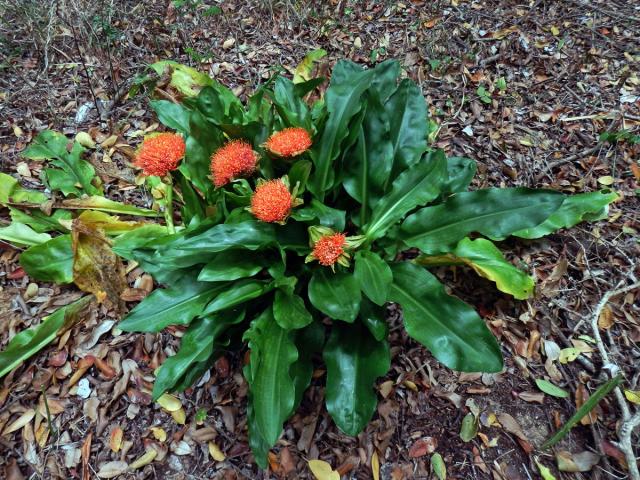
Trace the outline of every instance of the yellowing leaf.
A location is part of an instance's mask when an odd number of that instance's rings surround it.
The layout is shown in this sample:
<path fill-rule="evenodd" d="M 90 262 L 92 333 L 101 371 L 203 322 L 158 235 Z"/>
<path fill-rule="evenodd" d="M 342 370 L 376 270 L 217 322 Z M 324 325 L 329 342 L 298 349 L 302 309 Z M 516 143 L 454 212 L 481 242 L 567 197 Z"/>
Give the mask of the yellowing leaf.
<path fill-rule="evenodd" d="M 106 479 L 118 477 L 126 472 L 128 468 L 128 463 L 121 461 L 110 461 L 102 464 L 96 475 L 100 478 L 106 478 Z"/>
<path fill-rule="evenodd" d="M 380 480 L 380 467 L 379 458 L 376 450 L 372 453 L 371 464 L 372 472 L 374 480 Z"/>
<path fill-rule="evenodd" d="M 186 413 L 184 409 L 180 408 L 181 409 L 171 412 L 171 414 L 174 420 L 177 424 L 184 425 L 186 422 Z"/>
<path fill-rule="evenodd" d="M 182 408 L 182 404 L 180 400 L 176 397 L 167 393 L 165 393 L 158 398 L 157 403 L 163 408 L 169 412 L 177 411 Z"/>
<path fill-rule="evenodd" d="M 293 79 L 293 83 L 300 83 L 311 79 L 312 70 L 315 62 L 317 62 L 328 53 L 323 49 L 317 49 L 308 53 L 303 59 L 300 63 L 295 69 Z"/>
<path fill-rule="evenodd" d="M 602 176 L 597 179 L 598 183 L 602 184 L 600 185 L 608 186 L 612 185 L 615 181 L 615 179 L 611 176 Z"/>
<path fill-rule="evenodd" d="M 219 462 L 224 461 L 226 457 L 223 452 L 222 452 L 218 446 L 218 445 L 213 442 L 209 441 L 208 444 L 209 453 L 214 460 Z"/>
<path fill-rule="evenodd" d="M 580 349 L 572 347 L 568 348 L 565 348 L 560 351 L 559 359 L 560 363 L 565 364 L 573 361 L 580 355 L 581 351 Z"/>
<path fill-rule="evenodd" d="M 626 390 L 625 388 L 624 392 L 625 396 L 629 402 L 640 405 L 640 390 L 632 391 L 634 390 Z"/>
<path fill-rule="evenodd" d="M 155 449 L 151 448 L 144 454 L 136 460 L 129 465 L 129 469 L 133 470 L 144 467 L 150 463 L 154 460 L 158 453 Z"/>
<path fill-rule="evenodd" d="M 556 478 L 552 473 L 550 469 L 542 464 L 536 459 L 535 462 L 540 472 L 540 474 L 544 480 L 556 480 Z"/>
<path fill-rule="evenodd" d="M 78 132 L 76 135 L 75 140 L 83 146 L 89 148 L 94 148 L 96 144 L 92 137 L 86 132 Z"/>
<path fill-rule="evenodd" d="M 320 460 L 310 460 L 308 463 L 310 469 L 316 479 L 317 480 L 340 480 L 340 474 L 332 469 L 331 465 L 324 461 Z"/>
<path fill-rule="evenodd" d="M 151 427 L 150 429 L 152 433 L 152 434 L 158 441 L 163 442 L 166 440 L 167 436 L 166 431 L 163 429 L 159 427 Z"/>
<path fill-rule="evenodd" d="M 116 427 L 111 431 L 109 444 L 112 451 L 117 453 L 120 449 L 122 445 L 123 437 L 123 431 L 120 427 Z"/>
<path fill-rule="evenodd" d="M 605 306 L 600 315 L 598 319 L 598 327 L 605 330 L 609 329 L 614 324 L 615 320 L 613 314 L 611 310 L 608 306 Z"/>
<path fill-rule="evenodd" d="M 560 34 L 560 30 L 554 24 L 550 29 L 551 33 L 555 36 L 558 36 Z"/>

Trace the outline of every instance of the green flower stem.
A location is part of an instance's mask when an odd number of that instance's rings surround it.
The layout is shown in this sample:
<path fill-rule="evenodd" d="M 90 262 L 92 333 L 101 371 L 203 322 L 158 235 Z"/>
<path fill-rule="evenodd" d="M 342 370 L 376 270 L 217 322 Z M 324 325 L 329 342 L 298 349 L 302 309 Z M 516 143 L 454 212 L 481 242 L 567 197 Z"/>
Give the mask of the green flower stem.
<path fill-rule="evenodd" d="M 165 201 L 164 216 L 166 224 L 169 234 L 175 234 L 175 229 L 173 219 L 173 183 L 170 175 L 167 176 L 166 186 Z"/>

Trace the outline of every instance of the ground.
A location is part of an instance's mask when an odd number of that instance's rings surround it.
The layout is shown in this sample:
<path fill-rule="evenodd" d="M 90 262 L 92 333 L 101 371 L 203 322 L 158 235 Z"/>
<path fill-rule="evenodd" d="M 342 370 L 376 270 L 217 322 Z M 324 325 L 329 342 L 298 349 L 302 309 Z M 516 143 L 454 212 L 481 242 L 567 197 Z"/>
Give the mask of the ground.
<path fill-rule="evenodd" d="M 320 68 L 327 74 L 335 60 L 345 57 L 369 66 L 386 58 L 399 58 L 407 75 L 420 83 L 439 130 L 436 143 L 451 155 L 465 155 L 480 162 L 475 187 L 515 185 L 558 189 L 568 193 L 611 187 L 621 195 L 606 221 L 584 224 L 541 241 L 503 243 L 510 258 L 537 278 L 536 296 L 527 302 L 514 301 L 465 269 L 439 271 L 457 295 L 473 303 L 500 340 L 506 363 L 503 374 L 460 374 L 446 369 L 404 333 L 398 313 L 390 306 L 392 370 L 378 382 L 380 404 L 367 430 L 354 439 L 339 432 L 323 407 L 322 369 L 273 452 L 269 473 L 255 467 L 247 443 L 244 415 L 247 387 L 241 375 L 241 356 L 229 353 L 199 384 L 180 397 L 188 418 L 183 427 L 151 402 L 146 392 L 159 358 L 179 347 L 179 331 L 169 329 L 160 335 L 123 334 L 105 309 L 95 311 L 82 323 L 0 381 L 0 469 L 6 478 L 93 478 L 108 461 L 134 462 L 151 442 L 162 455 L 122 478 L 313 478 L 307 467 L 308 459 L 325 459 L 346 478 L 372 478 L 372 453 L 378 454 L 380 479 L 434 478 L 429 466 L 434 450 L 442 455 L 449 478 L 540 479 L 539 461 L 558 478 L 625 478 L 626 469 L 615 444 L 620 413 L 612 395 L 603 400 L 591 424 L 576 426 L 554 450 L 540 450 L 541 444 L 576 411 L 576 406 L 608 378 L 597 350 L 564 364 L 547 360 L 558 347 L 592 347 L 589 319 L 603 294 L 638 274 L 640 147 L 631 137 L 614 140 L 617 132 L 637 134 L 640 123 L 640 7 L 624 0 L 547 0 L 356 2 L 165 0 L 154 2 L 115 0 L 111 2 L 0 0 L 0 165 L 3 172 L 19 176 L 24 185 L 41 188 L 39 163 L 21 159 L 19 154 L 40 130 L 51 127 L 71 136 L 86 130 L 104 146 L 90 158 L 106 182 L 108 196 L 145 205 L 149 195 L 132 186 L 134 174 L 129 161 L 144 129 L 155 129 L 147 92 L 127 95 L 134 81 L 149 72 L 145 66 L 160 59 L 172 59 L 201 69 L 242 94 L 247 94 L 276 67 L 294 68 L 311 49 L 323 48 L 329 53 Z M 0 243 L 0 348 L 15 334 L 80 295 L 72 288 L 39 283 L 36 293 L 17 263 L 18 251 Z M 601 324 L 606 349 L 625 374 L 625 389 L 639 390 L 640 292 L 612 298 Z M 593 452 L 601 458 L 585 473 L 558 472 L 555 457 L 558 451 Z M 6 427 L 34 407 L 43 412 L 44 390 L 58 434 L 44 438 L 45 414 L 7 434 Z M 82 398 L 71 380 L 89 353 L 100 360 L 86 371 L 91 396 Z M 459 437 L 463 418 L 471 411 L 480 411 L 479 434 L 466 443 Z M 533 381 L 544 377 L 571 393 L 566 399 L 543 394 Z M 124 435 L 123 449 L 116 453 L 109 446 L 119 427 Z M 213 460 L 207 449 L 210 440 L 225 453 L 225 461 Z M 150 285 L 136 268 L 128 276 L 131 286 Z M 196 411 L 207 414 L 196 423 Z"/>

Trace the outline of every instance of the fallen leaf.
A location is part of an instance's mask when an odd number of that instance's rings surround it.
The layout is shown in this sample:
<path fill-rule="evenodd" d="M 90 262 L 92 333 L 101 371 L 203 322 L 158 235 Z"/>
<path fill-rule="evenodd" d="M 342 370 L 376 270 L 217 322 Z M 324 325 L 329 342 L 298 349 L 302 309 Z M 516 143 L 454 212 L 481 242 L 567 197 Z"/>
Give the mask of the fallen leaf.
<path fill-rule="evenodd" d="M 597 179 L 598 183 L 602 184 L 600 185 L 608 186 L 612 185 L 615 181 L 615 179 L 611 176 L 602 176 Z"/>
<path fill-rule="evenodd" d="M 550 469 L 542 464 L 536 459 L 535 458 L 535 462 L 538 468 L 543 479 L 544 480 L 556 480 L 556 478 L 552 473 Z"/>
<path fill-rule="evenodd" d="M 181 440 L 177 442 L 173 442 L 170 446 L 171 451 L 177 455 L 181 455 L 182 456 L 191 454 L 192 450 L 191 446 L 185 441 Z"/>
<path fill-rule="evenodd" d="M 544 402 L 544 394 L 539 392 L 520 392 L 519 394 L 518 392 L 518 397 L 523 400 L 528 402 L 532 402 L 543 404 Z"/>
<path fill-rule="evenodd" d="M 625 388 L 624 392 L 626 399 L 630 402 L 636 404 L 640 404 L 640 390 L 632 391 L 634 390 L 626 390 Z"/>
<path fill-rule="evenodd" d="M 324 461 L 320 460 L 310 460 L 308 463 L 310 469 L 316 479 L 317 480 L 340 480 L 340 475 L 337 471 L 333 470 L 330 464 Z"/>
<path fill-rule="evenodd" d="M 584 451 L 576 454 L 566 451 L 560 451 L 555 455 L 559 471 L 572 472 L 586 472 L 591 470 L 600 460 L 600 456 L 590 451 Z"/>
<path fill-rule="evenodd" d="M 21 429 L 33 419 L 36 413 L 35 409 L 28 409 L 16 420 L 4 429 L 3 435 L 6 435 Z"/>
<path fill-rule="evenodd" d="M 517 437 L 524 441 L 528 442 L 528 439 L 522 430 L 520 426 L 513 416 L 507 413 L 501 413 L 497 415 L 497 417 L 499 422 L 506 431 L 513 434 Z"/>
<path fill-rule="evenodd" d="M 186 422 L 186 413 L 184 409 L 180 408 L 181 409 L 171 412 L 170 412 L 175 422 L 180 425 L 184 425 Z"/>
<path fill-rule="evenodd" d="M 151 463 L 156 457 L 159 453 L 154 449 L 152 448 L 148 450 L 147 449 L 146 453 L 130 464 L 129 467 L 132 470 L 138 469 L 143 467 Z"/>
<path fill-rule="evenodd" d="M 162 442 L 166 441 L 167 435 L 166 431 L 163 429 L 159 427 L 151 427 L 150 430 L 155 439 L 156 439 L 161 442 Z"/>
<path fill-rule="evenodd" d="M 446 480 L 447 474 L 446 466 L 444 461 L 442 457 L 439 453 L 434 453 L 431 458 L 430 465 L 431 471 L 436 475 L 439 480 Z"/>
<path fill-rule="evenodd" d="M 598 319 L 598 328 L 606 330 L 612 327 L 615 321 L 612 311 L 609 306 L 605 306 L 602 311 Z"/>
<path fill-rule="evenodd" d="M 472 413 L 468 413 L 464 418 L 462 422 L 460 433 L 460 437 L 464 442 L 468 442 L 472 440 L 476 436 L 478 427 L 478 423 L 476 418 Z"/>
<path fill-rule="evenodd" d="M 412 458 L 416 458 L 421 457 L 425 455 L 433 453 L 437 447 L 437 440 L 432 437 L 425 437 L 420 439 L 413 443 L 409 450 L 409 456 Z"/>
<path fill-rule="evenodd" d="M 209 452 L 211 456 L 215 461 L 220 462 L 224 461 L 226 458 L 225 454 L 223 453 L 216 443 L 210 441 L 209 443 L 208 441 L 208 446 Z"/>
<path fill-rule="evenodd" d="M 569 393 L 557 386 L 546 380 L 542 379 L 536 379 L 535 382 L 539 389 L 549 395 L 560 398 L 567 398 L 569 395 Z"/>
<path fill-rule="evenodd" d="M 123 431 L 120 427 L 116 427 L 111 431 L 109 445 L 112 451 L 117 453 L 120 449 L 122 445 L 123 437 Z"/>
<path fill-rule="evenodd" d="M 180 400 L 176 397 L 168 393 L 164 393 L 164 394 L 160 396 L 156 402 L 163 408 L 167 411 L 172 412 L 177 411 L 182 408 L 182 404 Z"/>
<path fill-rule="evenodd" d="M 586 389 L 584 385 L 580 383 L 576 389 L 575 396 L 575 400 L 576 408 L 580 408 L 589 398 L 589 394 Z M 598 419 L 598 413 L 599 407 L 597 406 L 594 408 L 579 421 L 583 425 L 587 425 L 595 423 Z"/>
<path fill-rule="evenodd" d="M 377 452 L 378 451 L 374 451 L 372 455 L 371 462 L 371 466 L 373 478 L 375 480 L 380 480 L 380 467 L 379 458 Z"/>
<path fill-rule="evenodd" d="M 114 478 L 125 473 L 128 468 L 128 464 L 123 461 L 110 461 L 102 464 L 96 475 L 100 478 Z"/>

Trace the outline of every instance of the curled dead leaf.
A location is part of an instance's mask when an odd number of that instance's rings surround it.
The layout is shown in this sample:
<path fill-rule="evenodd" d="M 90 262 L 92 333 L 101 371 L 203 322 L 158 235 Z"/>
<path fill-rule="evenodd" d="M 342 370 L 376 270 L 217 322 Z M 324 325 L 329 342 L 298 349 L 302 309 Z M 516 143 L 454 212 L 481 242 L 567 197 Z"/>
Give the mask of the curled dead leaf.
<path fill-rule="evenodd" d="M 209 443 L 208 441 L 208 449 L 211 456 L 214 460 L 219 462 L 223 461 L 227 458 L 226 457 L 216 443 L 210 441 Z"/>
<path fill-rule="evenodd" d="M 130 464 L 129 467 L 132 470 L 138 469 L 143 467 L 151 463 L 156 457 L 159 453 L 154 449 L 152 448 L 148 450 L 147 449 L 146 453 Z"/>
<path fill-rule="evenodd" d="M 36 411 L 32 408 L 27 410 L 17 419 L 5 428 L 2 435 L 6 435 L 16 431 L 22 428 L 30 422 L 34 418 Z"/>
<path fill-rule="evenodd" d="M 97 474 L 98 478 L 104 478 L 108 479 L 110 478 L 114 478 L 125 473 L 129 467 L 127 463 L 122 461 L 110 461 L 102 464 Z"/>

